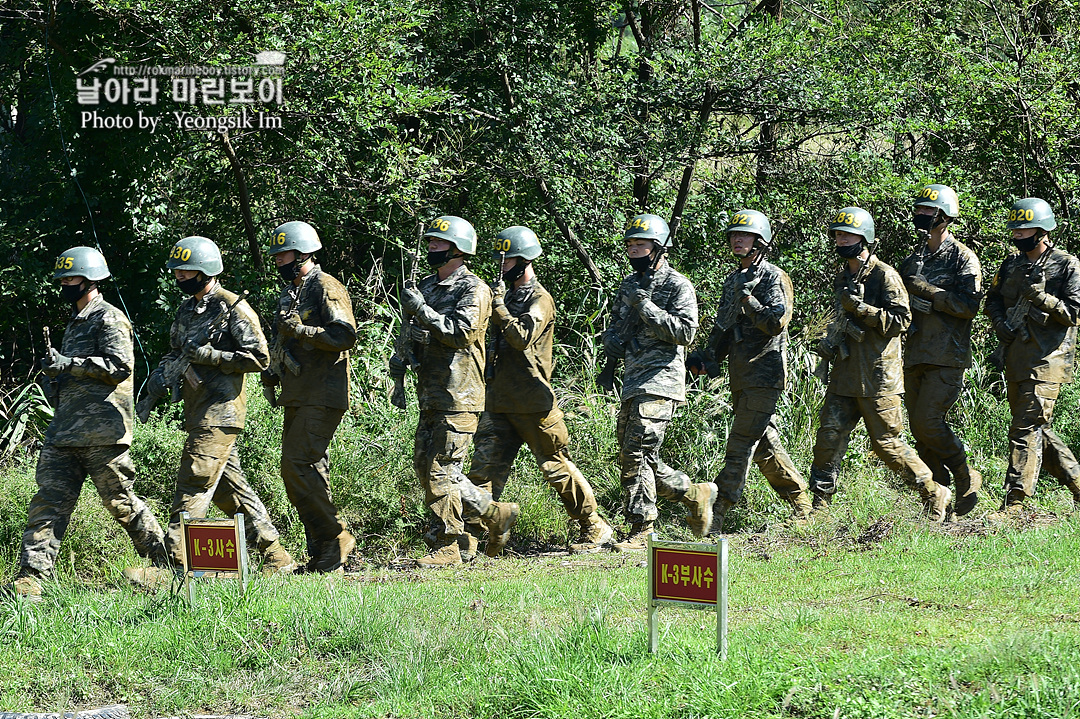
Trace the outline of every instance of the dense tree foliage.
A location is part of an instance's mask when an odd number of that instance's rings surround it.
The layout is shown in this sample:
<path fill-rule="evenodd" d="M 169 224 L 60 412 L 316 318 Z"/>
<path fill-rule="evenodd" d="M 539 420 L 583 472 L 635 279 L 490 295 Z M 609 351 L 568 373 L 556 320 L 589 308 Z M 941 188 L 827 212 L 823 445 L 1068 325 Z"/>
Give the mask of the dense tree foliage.
<path fill-rule="evenodd" d="M 289 218 L 310 220 L 324 237 L 323 265 L 347 279 L 368 311 L 393 295 L 421 220 L 438 213 L 461 214 L 487 239 L 509 224 L 529 224 L 547 241 L 544 273 L 562 308 L 564 337 L 586 336 L 606 293 L 624 271 L 618 232 L 628 215 L 644 210 L 678 219 L 676 264 L 696 282 L 707 313 L 726 269 L 721 232 L 726 216 L 743 205 L 759 208 L 783 224 L 777 255 L 797 283 L 797 326 L 814 324 L 833 262 L 824 237 L 825 219 L 840 205 L 861 204 L 876 216 L 885 259 L 896 261 L 911 249 L 910 197 L 922 182 L 948 183 L 960 192 L 963 220 L 958 233 L 979 253 L 989 274 L 1005 254 L 1004 211 L 1015 197 L 1040 195 L 1064 218 L 1057 239 L 1068 246 L 1080 160 L 1080 3 L 985 0 L 877 2 L 642 0 L 399 0 L 219 3 L 148 0 L 8 0 L 0 6 L 0 295 L 0 382 L 21 381 L 43 351 L 42 322 L 61 323 L 66 312 L 47 277 L 56 254 L 71 245 L 99 242 L 117 277 L 107 296 L 123 295 L 150 358 L 159 355 L 177 294 L 161 270 L 168 247 L 188 233 L 213 237 L 226 251 L 228 283 L 271 295 L 274 283 L 259 250 L 276 224 Z M 182 105 L 164 96 L 154 105 L 101 105 L 101 113 L 159 116 L 158 130 L 81 128 L 75 76 L 103 57 L 122 65 L 247 65 L 264 49 L 285 52 L 284 104 L 254 107 L 283 117 L 281 129 L 180 130 L 170 115 L 179 110 L 206 117 L 238 114 L 238 105 Z"/>

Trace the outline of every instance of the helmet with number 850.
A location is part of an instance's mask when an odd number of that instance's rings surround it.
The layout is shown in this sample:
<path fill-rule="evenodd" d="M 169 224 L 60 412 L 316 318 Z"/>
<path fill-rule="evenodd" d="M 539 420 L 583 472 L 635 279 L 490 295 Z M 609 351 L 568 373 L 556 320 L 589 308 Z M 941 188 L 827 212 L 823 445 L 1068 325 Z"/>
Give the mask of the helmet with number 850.
<path fill-rule="evenodd" d="M 422 235 L 426 238 L 434 238 L 444 240 L 454 245 L 458 250 L 467 255 L 475 255 L 477 243 L 477 236 L 473 225 L 460 217 L 448 215 L 438 217 L 431 221 Z"/>
<path fill-rule="evenodd" d="M 496 238 L 492 255 L 493 259 L 499 260 L 500 257 L 511 258 L 518 257 L 530 261 L 542 255 L 542 249 L 537 236 L 530 228 L 522 226 L 512 226 L 501 231 Z"/>
<path fill-rule="evenodd" d="M 670 230 L 667 222 L 659 216 L 651 214 L 640 214 L 633 217 L 627 224 L 624 230 L 623 240 L 642 239 L 651 240 L 659 246 L 664 248 L 671 246 Z"/>
<path fill-rule="evenodd" d="M 758 235 L 762 244 L 767 246 L 771 244 L 772 238 L 771 224 L 767 216 L 760 212 L 748 209 L 742 209 L 732 214 L 725 232 L 728 234 L 741 231 Z"/>
<path fill-rule="evenodd" d="M 179 241 L 170 252 L 166 267 L 170 270 L 190 270 L 199 271 L 208 276 L 212 277 L 220 274 L 223 270 L 222 256 L 218 247 L 211 239 L 199 236 L 190 236 Z"/>
<path fill-rule="evenodd" d="M 835 232 L 839 230 L 862 236 L 868 244 L 873 242 L 875 237 L 875 228 L 874 221 L 869 212 L 861 208 L 851 206 L 840 209 L 828 227 L 829 237 L 835 239 Z"/>
<path fill-rule="evenodd" d="M 1013 204 L 1008 215 L 1007 228 L 1011 230 L 1020 229 L 1037 228 L 1048 232 L 1055 229 L 1057 225 L 1053 210 L 1047 202 L 1039 198 L 1032 197 L 1019 200 Z"/>
<path fill-rule="evenodd" d="M 100 281 L 111 276 L 105 259 L 98 250 L 84 246 L 79 246 L 67 250 L 58 257 L 54 267 L 53 280 L 69 277 L 83 277 L 90 281 Z"/>
<path fill-rule="evenodd" d="M 300 221 L 291 221 L 281 225 L 274 230 L 270 240 L 270 246 L 268 254 L 273 255 L 292 250 L 299 254 L 309 254 L 323 248 L 317 232 L 310 224 Z"/>

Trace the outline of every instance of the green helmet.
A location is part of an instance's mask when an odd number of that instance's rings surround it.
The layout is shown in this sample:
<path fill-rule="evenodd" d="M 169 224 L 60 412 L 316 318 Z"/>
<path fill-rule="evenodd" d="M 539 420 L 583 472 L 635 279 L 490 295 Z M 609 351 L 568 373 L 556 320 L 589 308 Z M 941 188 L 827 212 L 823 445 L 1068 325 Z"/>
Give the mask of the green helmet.
<path fill-rule="evenodd" d="M 493 259 L 499 260 L 501 256 L 507 258 L 519 257 L 527 261 L 533 260 L 542 254 L 542 249 L 537 236 L 530 228 L 522 226 L 512 226 L 501 231 L 496 238 L 492 255 Z"/>
<path fill-rule="evenodd" d="M 830 224 L 828 229 L 830 238 L 835 238 L 834 232 L 839 230 L 862 236 L 867 244 L 872 244 L 875 237 L 875 228 L 874 221 L 870 213 L 861 208 L 851 206 L 841 209 Z"/>
<path fill-rule="evenodd" d="M 450 242 L 460 251 L 467 255 L 475 255 L 477 243 L 477 236 L 474 228 L 471 223 L 457 216 L 445 215 L 433 219 L 424 232 L 424 237 L 432 237 Z"/>
<path fill-rule="evenodd" d="M 659 216 L 651 214 L 640 214 L 633 217 L 627 224 L 624 230 L 623 241 L 634 239 L 644 239 L 651 240 L 661 247 L 667 247 L 671 246 L 670 230 L 667 222 Z"/>
<path fill-rule="evenodd" d="M 771 225 L 767 216 L 760 212 L 743 208 L 732 215 L 725 231 L 727 233 L 740 231 L 758 235 L 765 246 L 771 245 L 772 237 Z"/>
<path fill-rule="evenodd" d="M 192 270 L 199 271 L 210 277 L 220 274 L 223 270 L 223 264 L 219 248 L 212 240 L 199 236 L 191 236 L 178 241 L 170 252 L 166 267 L 170 270 Z"/>
<path fill-rule="evenodd" d="M 915 207 L 924 206 L 937 208 L 946 216 L 953 219 L 957 218 L 959 213 L 959 201 L 956 192 L 948 186 L 937 184 L 930 184 L 921 189 L 916 196 L 914 203 Z"/>
<path fill-rule="evenodd" d="M 1047 202 L 1039 198 L 1026 198 L 1018 201 L 1013 204 L 1008 215 L 1007 228 L 1011 230 L 1016 229 L 1038 228 L 1048 232 L 1056 228 L 1057 224 L 1052 208 Z"/>
<path fill-rule="evenodd" d="M 58 280 L 62 278 L 81 276 L 90 281 L 100 281 L 111 276 L 105 259 L 101 253 L 96 249 L 84 246 L 79 246 L 67 250 L 57 258 L 54 268 L 53 280 Z"/>
<path fill-rule="evenodd" d="M 273 255 L 292 250 L 300 254 L 310 254 L 322 248 L 322 244 L 316 231 L 310 224 L 300 221 L 291 221 L 281 225 L 274 230 L 270 240 L 270 246 L 268 254 Z"/>

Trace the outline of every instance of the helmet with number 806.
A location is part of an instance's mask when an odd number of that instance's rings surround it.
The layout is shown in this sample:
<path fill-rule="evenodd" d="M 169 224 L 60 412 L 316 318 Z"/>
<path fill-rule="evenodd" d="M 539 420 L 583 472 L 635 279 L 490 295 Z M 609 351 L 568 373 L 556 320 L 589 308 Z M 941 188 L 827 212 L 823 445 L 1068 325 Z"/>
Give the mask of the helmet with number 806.
<path fill-rule="evenodd" d="M 460 217 L 448 215 L 444 215 L 436 218 L 430 222 L 423 235 L 426 238 L 434 238 L 444 240 L 454 245 L 458 250 L 467 255 L 475 255 L 477 243 L 477 236 L 473 225 Z"/>
<path fill-rule="evenodd" d="M 959 213 L 959 202 L 957 194 L 953 189 L 947 186 L 938 184 L 930 184 L 920 190 L 913 203 L 915 207 L 924 206 L 937 208 L 946 216 L 953 219 L 957 218 Z"/>
<path fill-rule="evenodd" d="M 729 233 L 741 231 L 758 235 L 762 244 L 767 246 L 771 244 L 772 238 L 771 224 L 767 216 L 760 212 L 743 208 L 732 215 L 725 232 Z"/>
<path fill-rule="evenodd" d="M 1047 202 L 1039 198 L 1025 198 L 1014 203 L 1009 212 L 1007 223 L 1007 228 L 1011 230 L 1020 229 L 1037 228 L 1048 232 L 1055 229 L 1057 225 L 1053 210 Z"/>
<path fill-rule="evenodd" d="M 496 238 L 492 257 L 497 260 L 501 257 L 510 258 L 518 257 L 530 261 L 542 255 L 542 249 L 537 236 L 530 228 L 522 226 L 512 226 L 501 231 Z"/>
<path fill-rule="evenodd" d="M 166 267 L 170 270 L 190 270 L 199 271 L 208 276 L 216 276 L 224 270 L 220 251 L 217 245 L 210 239 L 199 236 L 190 236 L 179 241 L 170 252 Z"/>
<path fill-rule="evenodd" d="M 105 259 L 98 250 L 84 246 L 79 246 L 67 250 L 58 257 L 55 264 L 53 277 L 54 281 L 66 277 L 83 277 L 90 281 L 99 281 L 111 276 Z"/>
<path fill-rule="evenodd" d="M 309 254 L 323 248 L 317 232 L 310 224 L 300 221 L 291 221 L 283 224 L 276 228 L 271 236 L 268 254 L 273 255 L 292 250 L 299 254 Z"/>
<path fill-rule="evenodd" d="M 851 206 L 840 209 L 828 227 L 829 238 L 835 238 L 835 232 L 839 230 L 862 236 L 865 241 L 869 244 L 873 242 L 875 237 L 875 228 L 874 221 L 869 212 L 861 208 Z"/>
<path fill-rule="evenodd" d="M 667 222 L 659 216 L 651 214 L 640 214 L 633 217 L 627 224 L 624 230 L 623 240 L 642 239 L 651 240 L 662 248 L 671 246 L 670 230 Z"/>

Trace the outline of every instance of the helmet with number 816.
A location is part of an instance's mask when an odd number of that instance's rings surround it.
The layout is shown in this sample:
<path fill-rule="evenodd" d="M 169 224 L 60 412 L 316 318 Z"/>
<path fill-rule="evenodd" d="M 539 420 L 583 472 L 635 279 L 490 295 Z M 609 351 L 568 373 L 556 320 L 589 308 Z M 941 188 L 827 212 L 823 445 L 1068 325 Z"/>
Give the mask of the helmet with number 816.
<path fill-rule="evenodd" d="M 946 216 L 953 219 L 957 218 L 959 213 L 959 202 L 957 194 L 953 189 L 947 186 L 938 184 L 930 184 L 920 190 L 913 203 L 915 207 L 924 206 L 937 208 Z"/>
<path fill-rule="evenodd" d="M 223 271 L 222 257 L 218 246 L 210 239 L 199 236 L 191 236 L 178 241 L 170 252 L 166 267 L 170 270 L 190 270 L 199 271 L 210 277 L 218 275 Z"/>
<path fill-rule="evenodd" d="M 270 240 L 270 247 L 267 254 L 273 255 L 292 250 L 299 254 L 309 254 L 323 248 L 317 232 L 310 224 L 300 221 L 291 221 L 281 225 L 274 230 Z"/>
<path fill-rule="evenodd" d="M 475 255 L 477 243 L 477 236 L 473 225 L 460 217 L 448 215 L 438 217 L 431 221 L 422 235 L 426 238 L 434 238 L 444 240 L 454 245 L 458 250 L 467 255 Z"/>
<path fill-rule="evenodd" d="M 1039 198 L 1026 198 L 1018 201 L 1013 204 L 1008 215 L 1007 228 L 1011 230 L 1020 229 L 1037 228 L 1048 232 L 1056 228 L 1057 224 L 1052 208 L 1047 202 Z"/>
<path fill-rule="evenodd" d="M 530 261 L 542 255 L 542 249 L 537 236 L 530 228 L 522 226 L 512 226 L 501 231 L 496 238 L 492 257 L 497 260 L 501 257 L 510 258 L 518 257 Z"/>
<path fill-rule="evenodd" d="M 659 216 L 651 214 L 640 214 L 633 217 L 627 224 L 624 230 L 623 240 L 642 239 L 651 240 L 662 248 L 671 246 L 670 229 L 667 222 Z"/>
<path fill-rule="evenodd" d="M 84 246 L 79 246 L 67 250 L 58 257 L 54 267 L 53 280 L 69 277 L 83 277 L 90 281 L 99 281 L 111 276 L 105 259 L 101 253 L 96 249 Z"/>
<path fill-rule="evenodd" d="M 851 206 L 840 209 L 828 227 L 829 238 L 835 238 L 835 231 L 844 231 L 861 236 L 868 244 L 873 243 L 875 236 L 875 228 L 874 221 L 869 212 L 861 208 Z"/>
<path fill-rule="evenodd" d="M 772 241 L 772 231 L 770 222 L 767 216 L 760 212 L 743 208 L 732 215 L 725 232 L 729 233 L 741 231 L 758 235 L 762 244 L 769 246 Z"/>

